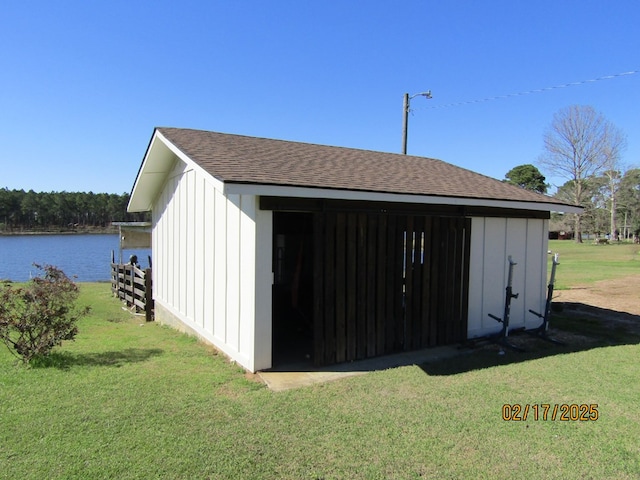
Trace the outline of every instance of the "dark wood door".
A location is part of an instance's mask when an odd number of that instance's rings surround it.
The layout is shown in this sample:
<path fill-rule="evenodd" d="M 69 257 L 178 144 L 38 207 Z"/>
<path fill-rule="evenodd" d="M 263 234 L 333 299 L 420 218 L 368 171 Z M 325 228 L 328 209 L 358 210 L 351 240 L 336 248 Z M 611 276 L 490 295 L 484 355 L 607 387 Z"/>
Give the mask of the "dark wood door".
<path fill-rule="evenodd" d="M 470 218 L 364 213 L 319 212 L 313 214 L 313 309 L 314 365 L 326 365 L 392 353 L 460 342 L 466 338 L 467 324 Z"/>

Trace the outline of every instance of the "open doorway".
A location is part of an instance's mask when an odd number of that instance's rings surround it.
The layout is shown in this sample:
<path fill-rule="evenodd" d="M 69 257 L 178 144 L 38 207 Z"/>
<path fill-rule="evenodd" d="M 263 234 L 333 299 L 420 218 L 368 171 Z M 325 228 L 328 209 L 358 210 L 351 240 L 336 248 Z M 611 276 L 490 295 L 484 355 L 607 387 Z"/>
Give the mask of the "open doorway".
<path fill-rule="evenodd" d="M 313 216 L 309 213 L 273 212 L 273 271 L 274 275 L 273 294 L 273 354 L 272 363 L 274 367 L 301 363 L 310 364 L 313 351 Z"/>

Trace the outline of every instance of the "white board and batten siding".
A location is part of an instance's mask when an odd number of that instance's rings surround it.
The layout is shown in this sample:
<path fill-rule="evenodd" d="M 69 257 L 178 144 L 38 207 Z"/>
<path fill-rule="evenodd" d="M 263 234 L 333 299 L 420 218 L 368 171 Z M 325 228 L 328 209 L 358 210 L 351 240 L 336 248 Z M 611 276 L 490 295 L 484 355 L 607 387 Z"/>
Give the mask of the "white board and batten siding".
<path fill-rule="evenodd" d="M 153 207 L 154 294 L 156 305 L 156 317 L 181 328 L 174 320 L 178 320 L 189 330 L 211 343 L 245 368 L 252 371 L 271 367 L 271 358 L 272 212 L 258 209 L 258 196 L 225 193 L 222 183 L 177 159 L 176 163 Z"/>
<path fill-rule="evenodd" d="M 540 324 L 540 319 L 529 312 L 530 309 L 542 313 L 545 305 L 547 274 L 548 220 L 540 219 L 498 218 L 473 218 L 471 232 L 469 313 L 468 320 L 468 338 L 474 338 L 500 331 L 502 325 L 487 315 L 490 313 L 502 319 L 504 309 L 509 267 L 509 255 L 516 264 L 513 269 L 512 290 L 519 297 L 512 299 L 510 313 L 510 328 L 534 328 Z"/>
<path fill-rule="evenodd" d="M 249 371 L 271 368 L 272 358 L 272 211 L 258 209 L 259 198 L 256 194 L 229 193 L 222 182 L 175 157 L 175 165 L 153 206 L 154 293 L 157 319 L 194 333 L 215 346 Z M 548 220 L 532 219 L 474 217 L 472 221 L 469 290 L 468 339 L 500 331 L 501 325 L 489 317 L 489 313 L 502 318 L 504 306 L 510 255 L 517 264 L 513 272 L 513 292 L 519 296 L 511 302 L 510 326 L 532 328 L 540 324 L 540 319 L 529 313 L 529 308 L 542 313 L 544 308 L 547 274 Z"/>

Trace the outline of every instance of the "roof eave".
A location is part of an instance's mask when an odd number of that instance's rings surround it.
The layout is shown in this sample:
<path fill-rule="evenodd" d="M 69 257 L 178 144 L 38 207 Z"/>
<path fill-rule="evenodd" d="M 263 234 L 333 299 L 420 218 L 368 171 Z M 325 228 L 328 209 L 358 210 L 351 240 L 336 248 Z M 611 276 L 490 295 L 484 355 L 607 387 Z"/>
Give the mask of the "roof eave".
<path fill-rule="evenodd" d="M 559 204 L 551 202 L 541 202 L 460 197 L 432 195 L 406 194 L 323 188 L 246 183 L 226 182 L 224 189 L 226 194 L 249 194 L 261 196 L 276 196 L 300 198 L 319 198 L 345 200 L 376 201 L 406 203 L 416 203 L 440 205 L 479 206 L 486 207 L 507 208 L 523 210 L 571 213 L 582 213 L 583 209 L 572 205 Z"/>
<path fill-rule="evenodd" d="M 153 134 L 143 160 L 132 189 L 128 206 L 126 211 L 133 212 L 145 212 L 151 210 L 153 203 L 159 192 L 167 176 L 173 167 L 175 160 L 174 154 L 169 146 L 167 141 L 156 128 Z"/>

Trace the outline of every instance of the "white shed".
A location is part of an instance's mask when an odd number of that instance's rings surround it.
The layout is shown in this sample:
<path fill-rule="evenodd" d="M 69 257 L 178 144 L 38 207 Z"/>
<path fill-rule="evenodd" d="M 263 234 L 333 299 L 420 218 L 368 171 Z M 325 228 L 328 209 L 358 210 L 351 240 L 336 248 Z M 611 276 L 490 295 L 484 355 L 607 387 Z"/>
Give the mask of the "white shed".
<path fill-rule="evenodd" d="M 512 290 L 520 295 L 511 305 L 511 326 L 531 328 L 541 322 L 527 310 L 543 311 L 545 302 L 549 216 L 551 211 L 580 212 L 579 208 L 434 159 L 177 128 L 156 128 L 135 181 L 128 209 L 132 212 L 152 211 L 153 279 L 156 319 L 200 336 L 253 373 L 289 361 L 306 361 L 322 365 L 459 342 L 499 331 L 501 326 L 487 315 L 503 312 L 509 255 L 517 262 Z"/>

